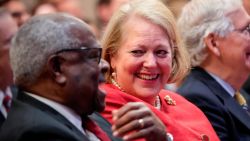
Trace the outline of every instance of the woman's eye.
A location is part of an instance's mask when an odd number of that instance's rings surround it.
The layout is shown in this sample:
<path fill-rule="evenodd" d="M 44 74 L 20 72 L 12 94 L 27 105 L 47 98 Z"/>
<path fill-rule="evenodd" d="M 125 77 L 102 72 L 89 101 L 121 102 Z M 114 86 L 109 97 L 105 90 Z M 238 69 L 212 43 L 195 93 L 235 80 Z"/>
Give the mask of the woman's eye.
<path fill-rule="evenodd" d="M 162 58 L 166 57 L 169 52 L 165 50 L 158 50 L 155 52 L 157 56 Z"/>
<path fill-rule="evenodd" d="M 135 56 L 141 56 L 146 52 L 142 50 L 134 50 L 130 52 Z"/>

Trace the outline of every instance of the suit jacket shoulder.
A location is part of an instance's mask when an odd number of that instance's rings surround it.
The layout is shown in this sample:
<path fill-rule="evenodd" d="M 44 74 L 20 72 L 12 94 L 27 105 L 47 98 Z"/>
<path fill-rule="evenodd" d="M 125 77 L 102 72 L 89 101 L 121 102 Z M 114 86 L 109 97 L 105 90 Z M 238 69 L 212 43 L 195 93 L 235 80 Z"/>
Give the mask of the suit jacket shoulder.
<path fill-rule="evenodd" d="M 205 114 L 208 118 L 212 124 L 218 135 L 222 141 L 245 140 L 250 140 L 250 118 L 247 114 L 225 90 L 221 87 L 219 83 L 215 80 L 206 72 L 200 68 L 194 68 L 184 81 L 180 88 L 176 92 L 180 94 L 186 98 L 200 108 Z"/>
<path fill-rule="evenodd" d="M 78 141 L 86 141 L 88 140 L 82 133 L 60 114 L 48 106 L 37 100 L 23 93 L 18 93 L 17 99 L 13 101 L 13 104 L 11 109 L 6 120 L 1 129 L 0 134 L 0 141 L 29 141 L 33 140 L 40 141 L 50 141 L 54 140 L 67 141 L 71 140 Z"/>

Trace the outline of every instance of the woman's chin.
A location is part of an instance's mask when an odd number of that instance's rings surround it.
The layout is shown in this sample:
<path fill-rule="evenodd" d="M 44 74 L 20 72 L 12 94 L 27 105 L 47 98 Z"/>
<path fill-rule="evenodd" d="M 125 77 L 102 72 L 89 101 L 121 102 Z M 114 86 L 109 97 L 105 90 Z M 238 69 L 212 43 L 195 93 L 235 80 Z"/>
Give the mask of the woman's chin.
<path fill-rule="evenodd" d="M 140 88 L 138 92 L 137 90 L 137 96 L 141 98 L 139 99 L 146 99 L 144 100 L 154 98 L 159 94 L 160 90 L 161 89 L 153 88 Z"/>

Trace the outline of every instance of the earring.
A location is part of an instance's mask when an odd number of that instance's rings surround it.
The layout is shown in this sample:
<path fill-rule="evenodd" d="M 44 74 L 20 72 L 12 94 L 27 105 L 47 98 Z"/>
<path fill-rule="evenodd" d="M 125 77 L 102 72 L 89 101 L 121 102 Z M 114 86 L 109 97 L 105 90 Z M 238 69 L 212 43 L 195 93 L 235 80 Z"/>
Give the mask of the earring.
<path fill-rule="evenodd" d="M 111 75 L 114 80 L 116 80 L 117 76 L 116 72 L 114 70 L 114 73 L 113 71 Z"/>
<path fill-rule="evenodd" d="M 116 72 L 112 72 L 111 76 L 112 76 L 111 80 L 112 84 L 122 91 L 123 92 L 125 92 L 116 81 L 117 76 Z"/>
<path fill-rule="evenodd" d="M 62 84 L 65 83 L 66 79 L 66 77 L 62 76 L 58 78 L 57 79 L 58 83 Z"/>

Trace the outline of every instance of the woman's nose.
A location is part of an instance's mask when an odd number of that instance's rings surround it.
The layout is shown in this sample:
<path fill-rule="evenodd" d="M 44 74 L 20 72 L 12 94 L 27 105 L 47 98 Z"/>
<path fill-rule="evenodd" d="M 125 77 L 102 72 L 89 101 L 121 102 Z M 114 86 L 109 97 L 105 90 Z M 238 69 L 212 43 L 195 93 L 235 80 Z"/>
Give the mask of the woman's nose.
<path fill-rule="evenodd" d="M 144 62 L 144 66 L 147 67 L 155 67 L 157 64 L 157 59 L 153 53 L 148 53 L 148 55 L 147 53 L 145 57 L 144 60 L 145 58 Z"/>

